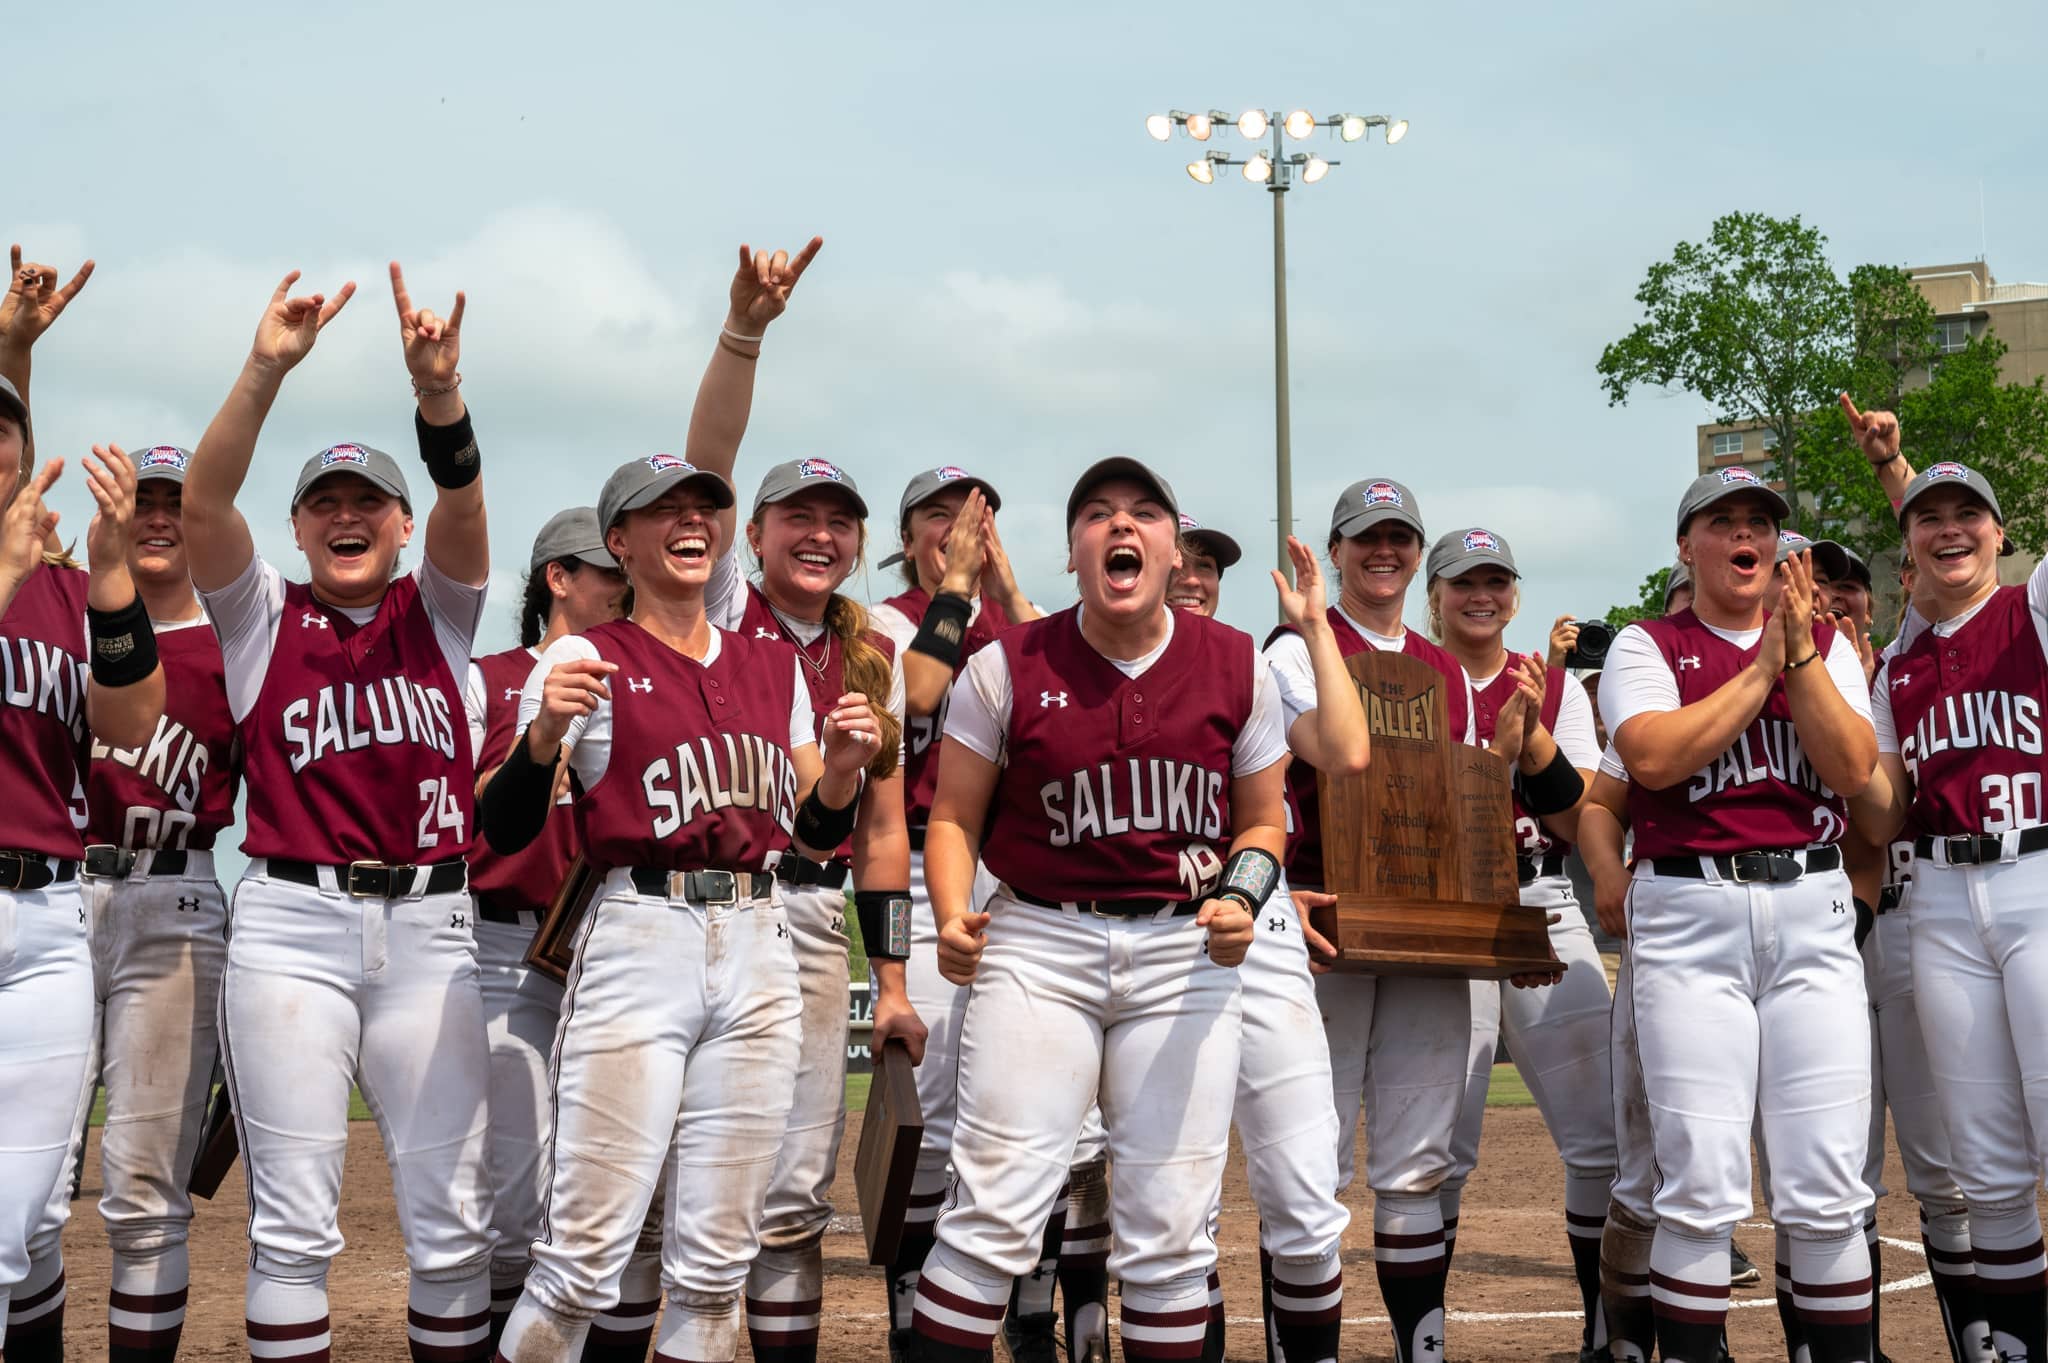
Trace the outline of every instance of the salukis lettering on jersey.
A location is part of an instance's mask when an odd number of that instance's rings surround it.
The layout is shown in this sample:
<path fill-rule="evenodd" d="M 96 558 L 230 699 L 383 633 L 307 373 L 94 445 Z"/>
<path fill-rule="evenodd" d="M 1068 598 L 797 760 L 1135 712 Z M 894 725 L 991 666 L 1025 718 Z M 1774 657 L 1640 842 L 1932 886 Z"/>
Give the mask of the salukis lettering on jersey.
<path fill-rule="evenodd" d="M 1917 775 L 1921 759 L 1949 752 L 1985 748 L 2002 748 L 2037 757 L 2043 754 L 2040 699 L 2034 696 L 1994 690 L 1983 690 L 1943 696 L 1922 715 L 1910 733 L 1901 739 L 1901 755 L 1909 771 Z"/>
<path fill-rule="evenodd" d="M 113 761 L 155 785 L 179 809 L 189 813 L 195 809 L 210 762 L 207 745 L 182 724 L 166 715 L 160 718 L 150 741 L 142 747 L 112 748 L 95 738 L 90 749 L 92 762 Z"/>
<path fill-rule="evenodd" d="M 1822 781 L 1806 755 L 1793 720 L 1761 718 L 1739 735 L 1732 746 L 1693 775 L 1687 784 L 1687 799 L 1696 803 L 1728 791 L 1768 781 L 1795 785 L 1830 800 L 1836 794 Z"/>
<path fill-rule="evenodd" d="M 363 687 L 351 682 L 323 685 L 313 696 L 296 698 L 282 710 L 282 733 L 291 770 L 295 773 L 330 753 L 361 750 L 372 745 L 422 744 L 448 760 L 456 759 L 455 729 L 449 697 L 438 685 L 424 684 L 405 677 L 385 677 Z"/>
<path fill-rule="evenodd" d="M 646 765 L 639 781 L 653 817 L 654 836 L 667 839 L 694 819 L 725 809 L 751 809 L 766 812 L 784 829 L 794 825 L 797 779 L 788 751 L 753 733 L 727 733 L 688 740 Z"/>
<path fill-rule="evenodd" d="M 0 695 L 8 707 L 34 711 L 55 719 L 69 729 L 75 741 L 83 739 L 85 722 L 84 699 L 88 673 L 86 662 L 41 639 L 9 637 L 0 639 Z"/>
<path fill-rule="evenodd" d="M 1180 834 L 1213 841 L 1224 837 L 1225 773 L 1172 759 L 1154 757 L 1096 764 L 1040 786 L 1040 803 L 1050 828 L 1050 846 L 1069 847 L 1095 838 L 1120 836 L 1134 831 Z"/>

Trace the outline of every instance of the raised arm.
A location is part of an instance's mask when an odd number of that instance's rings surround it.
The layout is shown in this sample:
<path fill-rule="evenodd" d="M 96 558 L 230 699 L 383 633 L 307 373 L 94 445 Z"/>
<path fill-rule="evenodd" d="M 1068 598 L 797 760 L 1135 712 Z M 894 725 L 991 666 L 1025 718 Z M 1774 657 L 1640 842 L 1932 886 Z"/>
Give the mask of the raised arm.
<path fill-rule="evenodd" d="M 1336 777 L 1364 772 L 1370 763 L 1370 739 L 1359 687 L 1349 673 L 1327 614 L 1326 589 L 1316 556 L 1297 539 L 1289 536 L 1287 544 L 1295 579 L 1291 588 L 1277 569 L 1271 573 L 1284 617 L 1302 636 L 1314 674 L 1317 708 L 1297 718 L 1288 735 L 1289 748 L 1301 759 Z"/>
<path fill-rule="evenodd" d="M 443 575 L 472 588 L 485 585 L 489 577 L 488 534 L 480 462 L 465 403 L 460 392 L 460 327 L 466 305 L 466 294 L 457 290 L 452 311 L 445 317 L 413 306 L 398 261 L 389 267 L 404 356 L 418 404 L 416 430 L 421 452 L 436 487 L 435 501 L 426 523 L 425 556 Z"/>
<path fill-rule="evenodd" d="M 23 263 L 20 245 L 10 246 L 10 273 L 6 294 L 0 298 L 0 376 L 12 381 L 26 406 L 29 402 L 31 355 L 34 344 L 80 292 L 95 270 L 95 261 L 87 259 L 68 283 L 59 288 L 57 267 L 37 262 Z M 25 452 L 32 453 L 32 447 L 25 446 Z"/>
<path fill-rule="evenodd" d="M 114 747 L 134 747 L 151 741 L 166 700 L 165 677 L 156 657 L 155 637 L 128 568 L 128 531 L 135 505 L 136 471 L 119 445 L 97 446 L 84 462 L 88 485 L 97 507 L 87 532 L 89 579 L 87 609 L 91 670 L 87 694 L 87 721 L 95 737 Z"/>
<path fill-rule="evenodd" d="M 193 584 L 202 591 L 217 590 L 234 583 L 255 556 L 253 539 L 235 503 L 246 476 L 260 430 L 288 372 L 309 354 L 321 330 L 337 315 L 356 289 L 353 282 L 346 283 L 331 299 L 322 294 L 291 296 L 290 288 L 301 276 L 296 269 L 282 279 L 262 315 L 252 346 L 233 387 L 192 454 L 182 494 L 182 525 Z"/>
<path fill-rule="evenodd" d="M 1848 393 L 1839 394 L 1839 401 L 1855 439 L 1871 464 L 1873 472 L 1891 504 L 1896 509 L 1903 499 L 1905 491 L 1916 473 L 1901 451 L 1901 428 L 1897 417 L 1889 411 L 1860 412 Z"/>

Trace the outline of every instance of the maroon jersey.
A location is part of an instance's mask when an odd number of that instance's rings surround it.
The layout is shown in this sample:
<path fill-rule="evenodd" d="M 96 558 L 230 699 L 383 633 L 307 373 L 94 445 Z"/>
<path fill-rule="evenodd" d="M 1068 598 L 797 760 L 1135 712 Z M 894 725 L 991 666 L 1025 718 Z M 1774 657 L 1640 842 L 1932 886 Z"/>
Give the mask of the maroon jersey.
<path fill-rule="evenodd" d="M 1837 842 L 1847 828 L 1845 801 L 1822 782 L 1804 751 L 1781 674 L 1758 715 L 1729 749 L 1690 777 L 1657 792 L 1631 781 L 1629 809 L 1636 857 L 1714 855 L 1761 849 L 1797 848 Z M 1670 617 L 1638 622 L 1670 666 L 1684 706 L 1705 699 L 1755 661 L 1761 639 L 1744 650 L 1716 634 L 1689 609 Z M 1816 621 L 1812 636 L 1823 666 L 1836 634 L 1831 626 Z"/>
<path fill-rule="evenodd" d="M 474 840 L 469 853 L 471 892 L 505 902 L 507 907 L 537 912 L 546 910 L 574 855 L 576 845 L 573 815 L 552 808 L 539 836 L 525 848 L 509 856 L 498 854 L 483 837 Z M 536 654 L 522 647 L 473 660 L 482 677 L 485 702 L 485 734 L 477 762 L 478 772 L 496 766 L 513 745 L 521 691 L 536 662 Z"/>
<path fill-rule="evenodd" d="M 233 823 L 240 778 L 239 735 L 229 706 L 220 643 L 210 625 L 198 624 L 156 633 L 166 685 L 166 707 L 148 744 L 138 748 L 113 749 L 94 739 L 87 783 L 89 840 L 134 849 L 212 849 L 218 832 Z"/>
<path fill-rule="evenodd" d="M 1324 881 L 1317 774 L 1315 768 L 1297 758 L 1288 764 L 1286 795 L 1291 827 L 1287 848 L 1287 873 L 1290 884 L 1311 888 L 1320 887 Z M 1468 680 L 1456 658 L 1415 631 L 1406 630 L 1401 652 L 1427 663 L 1453 684 L 1446 687 L 1449 734 L 1462 739 L 1472 719 Z M 1334 605 L 1326 611 L 1343 657 L 1348 658 L 1374 647 Z M 1268 646 L 1283 633 L 1299 633 L 1284 624 L 1267 637 Z"/>
<path fill-rule="evenodd" d="M 459 683 L 450 671 L 416 581 L 409 573 L 393 581 L 370 621 L 359 627 L 345 614 L 316 600 L 307 584 L 285 583 L 283 612 L 259 695 L 241 727 L 251 798 L 244 850 L 251 858 L 286 858 L 337 865 L 359 860 L 424 865 L 463 857 L 472 836 L 474 767 Z"/>
<path fill-rule="evenodd" d="M 604 775 L 574 801 L 577 836 L 593 860 L 602 865 L 758 871 L 790 844 L 797 801 L 797 780 L 790 752 L 790 726 L 797 696 L 789 645 L 722 630 L 719 654 L 709 667 L 682 655 L 632 621 L 612 621 L 586 632 L 583 637 L 620 670 L 609 678 L 611 749 Z"/>
<path fill-rule="evenodd" d="M 28 576 L 0 618 L 0 788 L 6 802 L 6 819 L 0 825 L 0 848 L 77 859 L 84 852 L 79 823 L 74 817 L 74 795 L 79 790 L 86 719 L 87 657 L 85 623 L 88 576 L 83 570 L 45 564 Z"/>
<path fill-rule="evenodd" d="M 943 734 L 947 700 L 943 695 L 939 705 L 930 716 L 906 717 L 905 808 L 907 827 L 921 833 L 928 823 L 938 777 L 939 740 Z M 984 595 L 980 610 L 969 624 L 954 674 L 956 679 L 968 660 L 1012 626 L 1010 620 L 995 599 Z M 920 626 L 931 603 L 931 595 L 919 586 L 886 601 L 914 625 Z"/>
<path fill-rule="evenodd" d="M 1253 713 L 1251 638 L 1232 627 L 1189 613 L 1177 613 L 1167 649 L 1141 677 L 1129 678 L 1083 638 L 1076 607 L 1013 628 L 999 640 L 1009 667 L 1013 698 L 1005 742 L 1006 759 L 993 798 L 982 857 L 992 873 L 1018 890 L 1049 900 L 1200 898 L 1216 885 L 1231 839 L 1230 791 L 1233 744 Z"/>
<path fill-rule="evenodd" d="M 2027 586 L 2000 587 L 1968 621 L 1945 639 L 1929 628 L 1891 661 L 1882 680 L 1887 686 L 1901 756 L 1914 780 L 1913 813 L 1930 834 L 1998 833 L 2048 822 L 2042 796 L 2048 773 L 2043 747 L 2042 698 L 2048 695 L 2048 665 L 2032 620 Z"/>
<path fill-rule="evenodd" d="M 1518 855 L 1539 859 L 1552 852 L 1569 853 L 1570 844 L 1550 832 L 1539 817 L 1524 807 L 1518 783 L 1512 795 L 1515 821 L 1515 838 Z M 1482 744 L 1491 742 L 1499 709 L 1515 693 L 1516 683 L 1511 668 L 1506 668 L 1484 688 L 1474 688 L 1472 692 L 1473 717 L 1476 736 Z M 1548 668 L 1545 684 L 1545 697 L 1540 716 L 1542 727 L 1554 734 L 1563 699 L 1563 686 L 1575 684 L 1559 668 Z"/>

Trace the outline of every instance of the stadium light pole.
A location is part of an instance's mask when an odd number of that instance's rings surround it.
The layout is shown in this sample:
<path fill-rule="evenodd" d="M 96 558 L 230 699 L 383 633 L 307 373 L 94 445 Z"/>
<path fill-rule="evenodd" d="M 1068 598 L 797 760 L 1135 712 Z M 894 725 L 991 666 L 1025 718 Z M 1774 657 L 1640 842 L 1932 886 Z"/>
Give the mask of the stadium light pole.
<path fill-rule="evenodd" d="M 1192 113 L 1176 110 L 1146 118 L 1147 134 L 1164 143 L 1178 133 L 1203 144 L 1234 130 L 1247 144 L 1267 144 L 1243 159 L 1212 147 L 1185 169 L 1198 184 L 1214 184 L 1218 169 L 1237 167 L 1246 181 L 1264 186 L 1273 200 L 1275 406 L 1276 564 L 1284 574 L 1291 570 L 1286 541 L 1292 529 L 1291 454 L 1288 330 L 1285 276 L 1285 196 L 1297 178 L 1305 185 L 1319 183 L 1338 162 L 1305 151 L 1285 152 L 1282 137 L 1304 142 L 1319 128 L 1328 129 L 1345 144 L 1366 140 L 1374 127 L 1381 128 L 1387 145 L 1399 143 L 1409 130 L 1408 120 L 1381 115 L 1336 114 L 1318 118 L 1302 108 L 1284 114 L 1253 108 L 1233 120 L 1225 112 Z"/>

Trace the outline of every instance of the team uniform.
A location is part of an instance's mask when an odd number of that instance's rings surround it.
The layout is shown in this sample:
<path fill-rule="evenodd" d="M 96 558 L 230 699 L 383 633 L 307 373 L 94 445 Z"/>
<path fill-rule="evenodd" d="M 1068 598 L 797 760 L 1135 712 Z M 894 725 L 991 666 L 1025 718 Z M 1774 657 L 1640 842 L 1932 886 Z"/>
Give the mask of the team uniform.
<path fill-rule="evenodd" d="M 816 741 L 808 696 L 787 645 L 714 628 L 702 661 L 683 655 L 632 621 L 615 621 L 557 641 L 544 652 L 526 682 L 515 727 L 522 734 L 538 713 L 548 672 L 563 661 L 597 658 L 617 664 L 608 698 L 568 727 L 576 837 L 593 864 L 609 868 L 579 935 L 550 1067 L 553 1128 L 543 1220 L 526 1286 L 499 1343 L 504 1359 L 575 1358 L 595 1313 L 612 1308 L 659 1184 L 664 1182 L 662 1278 L 668 1294 L 656 1359 L 731 1360 L 738 1345 L 739 1303 L 790 1106 L 800 1047 L 800 1000 L 789 922 L 772 894 L 769 868 L 790 842 L 798 795 L 793 752 Z"/>
<path fill-rule="evenodd" d="M 234 895 L 220 1010 L 223 1060 L 248 1170 L 252 1259 L 246 1298 L 251 1354 L 264 1359 L 325 1359 L 330 1348 L 325 1274 L 343 1243 L 336 1220 L 351 1086 L 358 1086 L 380 1125 L 411 1269 L 407 1335 L 415 1358 L 447 1363 L 487 1352 L 492 1200 L 486 1172 L 488 1056 L 464 859 L 472 835 L 474 762 L 460 689 L 485 592 L 450 579 L 430 561 L 394 581 L 375 607 L 335 608 L 255 556 L 234 583 L 201 595 L 220 635 L 230 707 L 240 729 L 250 792 L 244 850 L 252 860 Z"/>
<path fill-rule="evenodd" d="M 1470 985 L 1464 980 L 1332 973 L 1314 980 L 1331 1062 L 1338 1192 L 1354 1178 L 1356 1133 L 1363 1107 L 1368 1143 L 1366 1181 L 1374 1193 L 1375 1268 L 1393 1320 L 1397 1357 L 1403 1361 L 1444 1357 L 1442 1287 L 1450 1256 L 1439 1191 L 1453 1168 L 1452 1142 L 1464 1096 L 1473 1019 Z M 1476 736 L 1464 673 L 1454 658 L 1410 629 L 1398 638 L 1373 634 L 1335 605 L 1327 614 L 1345 658 L 1371 648 L 1405 653 L 1427 663 L 1447 680 L 1449 730 L 1469 742 Z M 1288 771 L 1288 806 L 1293 825 L 1288 852 L 1288 884 L 1318 890 L 1324 882 L 1316 772 L 1298 761 Z M 1285 729 L 1317 706 L 1312 664 L 1300 635 L 1284 628 L 1269 639 L 1266 653 L 1278 682 Z M 1282 1309 L 1276 1281 L 1275 1311 Z"/>
<path fill-rule="evenodd" d="M 541 1220 L 548 1117 L 547 1065 L 559 1020 L 563 987 L 524 963 L 532 937 L 575 853 L 573 819 L 558 806 L 533 844 L 510 856 L 498 853 L 481 837 L 474 838 L 469 855 L 469 876 L 484 1022 L 489 1049 L 489 1156 L 495 1244 L 491 1267 L 491 1310 L 501 1319 L 518 1299 Z M 516 740 L 518 701 L 539 654 L 524 647 L 476 658 L 469 666 L 463 700 L 479 772 L 495 767 Z"/>
<path fill-rule="evenodd" d="M 1876 681 L 1873 709 L 1880 751 L 1901 756 L 1914 782 L 1910 817 L 1917 831 L 1904 921 L 1910 925 L 1912 988 L 1934 1088 L 1949 1136 L 1950 1170 L 1967 1204 L 1974 1271 L 1996 1350 L 2015 1358 L 2043 1356 L 2045 1261 L 2036 1203 L 2043 1165 L 2031 1133 L 2048 1130 L 2048 941 L 2032 918 L 2048 900 L 2038 849 L 2048 845 L 2041 707 L 2048 690 L 2048 571 L 2037 568 L 2026 585 L 2002 587 L 1968 612 L 1933 624 L 1885 664 Z"/>
<path fill-rule="evenodd" d="M 1600 955 L 1563 865 L 1572 848 L 1523 805 L 1518 785 L 1514 798 L 1514 826 L 1523 904 L 1558 917 L 1548 928 L 1552 949 L 1569 968 L 1560 983 L 1528 990 L 1489 980 L 1471 981 L 1473 1025 L 1465 1099 L 1453 1142 L 1453 1168 L 1441 1197 L 1447 1232 L 1457 1223 L 1460 1194 L 1478 1158 L 1489 1081 L 1501 1035 L 1540 1112 L 1565 1164 L 1564 1213 L 1574 1267 L 1588 1313 L 1584 1347 L 1593 1351 L 1605 1346 L 1604 1327 L 1598 1319 L 1599 1247 L 1617 1161 L 1614 1109 L 1610 1040 L 1612 1004 Z M 1590 703 L 1583 689 L 1559 669 L 1550 668 L 1539 718 L 1575 770 L 1597 771 L 1600 757 Z M 1499 710 L 1516 692 L 1515 676 L 1506 669 L 1492 678 L 1471 680 L 1477 738 L 1490 744 Z"/>
<path fill-rule="evenodd" d="M 1215 1258 L 1206 1217 L 1222 1174 L 1237 1069 L 1240 1014 L 1237 973 L 1210 963 L 1192 914 L 1219 881 L 1230 842 L 1230 783 L 1285 759 L 1277 697 L 1248 636 L 1206 618 L 1170 611 L 1168 639 L 1149 655 L 1129 661 L 1106 659 L 1084 639 L 1077 607 L 1011 629 L 973 656 L 951 694 L 944 735 L 999 767 L 981 853 L 996 881 L 983 953 L 960 1027 L 958 1101 L 952 1148 L 957 1188 L 916 1288 L 915 1327 L 922 1341 L 949 1356 L 987 1356 L 1009 1301 L 1013 1279 L 1031 1269 L 1090 1103 L 1100 1100 L 1115 1177 L 1111 1191 L 1116 1237 L 1108 1268 L 1121 1282 L 1123 1352 L 1134 1360 L 1198 1355 L 1209 1322 L 1207 1278 Z"/>
<path fill-rule="evenodd" d="M 1701 1363 L 1716 1356 L 1727 1309 L 1730 1232 L 1749 1209 L 1750 1120 L 1759 1107 L 1773 1157 L 1772 1217 L 1790 1233 L 1790 1288 L 1817 1358 L 1864 1357 L 1838 1350 L 1867 1346 L 1872 1280 L 1861 1233 L 1871 1199 L 1861 1177 L 1871 1112 L 1867 1004 L 1854 939 L 1853 898 L 1836 844 L 1846 826 L 1844 801 L 1822 783 L 1803 751 L 1783 679 L 1729 751 L 1663 791 L 1631 783 L 1628 811 L 1634 833 L 1635 877 L 1629 893 L 1629 996 L 1657 1165 L 1650 1284 L 1663 1356 Z M 1755 659 L 1763 632 L 1719 630 L 1688 610 L 1625 628 L 1612 646 L 1602 678 L 1600 709 L 1615 732 L 1640 714 L 1672 711 L 1710 696 Z M 1815 625 L 1812 637 L 1832 681 L 1856 714 L 1868 714 L 1867 690 L 1853 648 L 1827 625 Z"/>
<path fill-rule="evenodd" d="M 0 1349 L 14 1341 L 10 1356 L 44 1348 L 54 1358 L 66 1292 L 61 1257 L 49 1255 L 32 1268 L 29 1245 L 66 1170 L 77 1093 L 88 1067 L 93 1028 L 93 974 L 78 869 L 85 849 L 82 835 L 87 693 L 86 571 L 44 564 L 23 582 L 0 618 L 0 789 L 7 791 L 8 819 L 0 841 L 0 1110 L 8 1114 L 0 1149 Z"/>
<path fill-rule="evenodd" d="M 82 881 L 93 967 L 93 1049 L 79 1093 L 72 1159 L 80 1157 L 93 1092 L 103 1082 L 107 1093 L 101 1209 L 113 1250 L 109 1339 L 135 1361 L 172 1358 L 179 1343 L 189 1282 L 187 1239 L 193 1211 L 185 1180 L 198 1147 L 217 1058 L 217 1005 L 226 952 L 226 904 L 214 873 L 212 848 L 220 831 L 233 823 L 240 778 L 240 742 L 228 704 L 220 646 L 204 618 L 154 626 L 166 684 L 166 707 L 148 744 L 117 750 L 93 739 L 87 780 L 88 848 Z M 38 1260 L 57 1253 L 70 1202 L 68 1183 L 59 1182 L 31 1253 Z"/>

